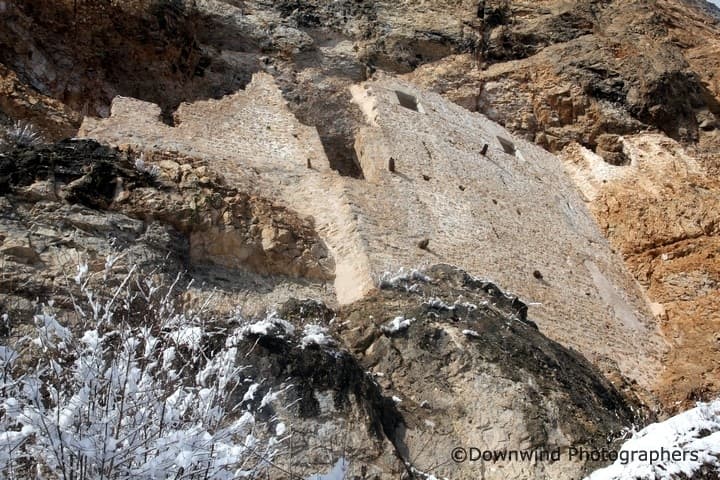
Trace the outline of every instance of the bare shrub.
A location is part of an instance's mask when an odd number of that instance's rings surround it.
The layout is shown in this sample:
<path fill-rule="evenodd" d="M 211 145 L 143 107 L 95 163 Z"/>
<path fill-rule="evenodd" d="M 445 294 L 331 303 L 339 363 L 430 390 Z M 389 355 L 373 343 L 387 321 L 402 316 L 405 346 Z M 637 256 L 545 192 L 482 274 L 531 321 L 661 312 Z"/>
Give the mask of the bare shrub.
<path fill-rule="evenodd" d="M 82 264 L 75 278 L 82 296 L 72 300 L 80 328 L 70 329 L 50 303 L 35 318 L 35 334 L 16 340 L 13 346 L 0 346 L 0 476 L 11 479 L 43 477 L 69 479 L 207 479 L 256 478 L 268 470 L 281 442 L 258 421 L 248 396 L 236 391 L 263 381 L 243 375 L 245 368 L 239 364 L 237 348 L 242 332 L 219 334 L 205 321 L 203 312 L 177 311 L 171 297 L 174 285 L 162 287 L 132 270 L 119 285 L 102 294 L 88 288 L 88 267 Z M 220 334 L 219 346 L 209 350 L 202 346 Z M 127 320 L 135 311 L 137 318 L 131 322 Z M 243 399 L 231 405 L 230 398 Z M 273 431 L 285 432 L 284 426 Z"/>
<path fill-rule="evenodd" d="M 17 121 L 11 127 L 7 128 L 4 135 L 0 136 L 0 148 L 6 149 L 16 147 L 26 147 L 41 144 L 43 140 L 42 136 L 32 124 L 26 121 Z"/>

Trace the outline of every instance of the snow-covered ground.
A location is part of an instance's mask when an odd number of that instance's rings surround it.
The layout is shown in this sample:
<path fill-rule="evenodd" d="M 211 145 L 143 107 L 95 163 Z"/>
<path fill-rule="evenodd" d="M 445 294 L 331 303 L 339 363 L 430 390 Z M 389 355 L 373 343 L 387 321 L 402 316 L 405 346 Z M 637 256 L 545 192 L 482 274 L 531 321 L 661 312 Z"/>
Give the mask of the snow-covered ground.
<path fill-rule="evenodd" d="M 652 424 L 634 434 L 632 438 L 624 443 L 614 464 L 593 473 L 585 480 L 660 480 L 692 477 L 703 468 L 720 473 L 720 399 L 710 403 L 702 403 L 691 409 L 663 422 Z"/>

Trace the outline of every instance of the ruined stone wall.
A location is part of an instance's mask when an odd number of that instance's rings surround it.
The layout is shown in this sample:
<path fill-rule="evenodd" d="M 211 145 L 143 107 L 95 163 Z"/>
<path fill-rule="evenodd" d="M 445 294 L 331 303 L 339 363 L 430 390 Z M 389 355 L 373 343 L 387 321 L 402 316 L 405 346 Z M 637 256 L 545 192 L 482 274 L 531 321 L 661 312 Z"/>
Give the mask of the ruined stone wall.
<path fill-rule="evenodd" d="M 301 124 L 289 111 L 270 75 L 257 74 L 246 90 L 220 99 L 181 105 L 175 115 L 175 127 L 161 123 L 159 107 L 127 98 L 116 98 L 109 120 L 85 119 L 80 135 L 147 152 L 172 152 L 205 159 L 233 185 L 277 201 L 313 219 L 335 262 L 334 292 L 340 304 L 362 299 L 385 271 L 447 262 L 494 281 L 530 304 L 529 316 L 550 337 L 576 349 L 611 370 L 615 364 L 627 375 L 651 384 L 656 372 L 654 358 L 663 348 L 641 293 L 610 249 L 556 157 L 531 144 L 514 139 L 506 130 L 478 114 L 473 114 L 439 97 L 390 80 L 380 80 L 353 88 L 353 98 L 367 116 L 367 125 L 356 137 L 356 151 L 366 179 L 343 177 L 331 170 L 315 129 Z"/>
<path fill-rule="evenodd" d="M 217 100 L 210 100 L 180 105 L 174 115 L 174 127 L 160 122 L 161 110 L 157 105 L 126 97 L 118 97 L 113 101 L 110 119 L 85 118 L 79 136 L 96 136 L 120 145 L 181 152 L 196 157 L 215 158 L 214 167 L 230 178 L 239 174 L 237 166 L 239 161 L 246 169 L 252 169 L 260 173 L 277 173 L 280 178 L 305 171 L 307 158 L 318 171 L 328 170 L 328 163 L 315 129 L 303 125 L 288 113 L 281 94 L 269 76 L 258 74 L 247 89 Z"/>
<path fill-rule="evenodd" d="M 557 158 L 533 144 L 513 138 L 509 132 L 481 115 L 470 113 L 437 95 L 423 92 L 390 79 L 354 87 L 354 98 L 367 117 L 368 124 L 358 137 L 356 149 L 368 181 L 352 190 L 363 214 L 358 221 L 358 232 L 368 249 L 373 273 L 404 266 L 446 262 L 462 266 L 471 273 L 492 279 L 530 304 L 529 315 L 548 336 L 576 348 L 600 364 L 609 366 L 616 362 L 623 372 L 643 372 L 644 379 L 653 377 L 647 358 L 655 358 L 664 348 L 642 293 L 608 244 Z M 427 240 L 427 248 L 417 246 Z"/>
<path fill-rule="evenodd" d="M 181 105 L 174 114 L 174 127 L 161 122 L 159 106 L 131 98 L 117 97 L 113 102 L 110 118 L 104 119 L 85 118 L 78 135 L 97 139 L 125 149 L 148 152 L 147 159 L 177 155 L 207 159 L 209 165 L 224 176 L 225 180 L 232 186 L 273 200 L 313 219 L 335 262 L 336 275 L 335 284 L 338 301 L 342 304 L 358 299 L 373 286 L 365 250 L 354 233 L 353 208 L 344 192 L 346 188 L 342 177 L 332 171 L 315 128 L 301 124 L 289 111 L 280 91 L 271 76 L 257 73 L 246 89 L 218 100 L 210 100 Z"/>

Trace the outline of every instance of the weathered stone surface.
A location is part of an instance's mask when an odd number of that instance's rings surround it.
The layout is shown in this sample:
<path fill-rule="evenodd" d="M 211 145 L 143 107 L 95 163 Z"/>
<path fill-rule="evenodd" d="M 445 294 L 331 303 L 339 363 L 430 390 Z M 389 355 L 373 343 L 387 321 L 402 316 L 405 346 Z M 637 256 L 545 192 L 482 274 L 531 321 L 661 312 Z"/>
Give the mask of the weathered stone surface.
<path fill-rule="evenodd" d="M 368 478 L 392 478 L 408 471 L 423 479 L 421 472 L 452 479 L 499 478 L 576 478 L 595 466 L 588 463 L 567 461 L 567 447 L 610 448 L 623 425 L 634 420 L 629 402 L 580 355 L 546 338 L 524 316 L 527 307 L 495 286 L 446 265 L 437 265 L 404 277 L 382 282 L 380 290 L 366 299 L 333 312 L 317 302 L 292 300 L 277 313 L 294 324 L 297 332 L 283 341 L 269 334 L 248 345 L 253 363 L 271 375 L 265 389 L 279 390 L 291 382 L 294 386 L 283 393 L 285 402 L 294 406 L 288 411 L 272 412 L 295 428 L 295 446 L 308 453 L 301 457 L 281 456 L 277 464 L 299 475 L 325 470 L 342 455 L 351 462 L 350 478 L 364 470 Z M 454 463 L 450 453 L 457 446 L 493 449 L 562 450 L 564 459 L 557 462 L 500 462 L 492 468 L 478 462 Z M 300 350 L 291 347 L 305 324 L 325 325 L 344 346 L 338 353 L 333 346 L 315 346 Z M 396 316 L 411 321 L 407 327 L 396 330 L 385 328 Z M 281 472 L 274 472 L 273 478 L 283 478 Z"/>
<path fill-rule="evenodd" d="M 403 266 L 439 261 L 465 266 L 471 273 L 491 277 L 534 303 L 531 314 L 548 335 L 583 352 L 609 372 L 618 369 L 651 390 L 663 343 L 652 323 L 644 298 L 602 237 L 556 158 L 528 142 L 517 141 L 505 130 L 480 115 L 470 113 L 436 96 L 387 78 L 352 88 L 353 100 L 365 116 L 366 126 L 358 132 L 355 149 L 364 180 L 357 180 L 335 173 L 325 155 L 318 135 L 292 117 L 270 75 L 257 74 L 246 90 L 215 101 L 183 105 L 176 113 L 177 128 L 164 125 L 158 118 L 159 107 L 129 99 L 116 99 L 109 120 L 86 119 L 79 134 L 147 153 L 147 157 L 172 148 L 184 155 L 200 157 L 223 171 L 228 184 L 249 184 L 247 170 L 255 172 L 251 189 L 264 197 L 276 196 L 288 207 L 313 218 L 335 261 L 334 285 L 340 305 L 360 299 L 374 288 L 374 278 Z M 198 247 L 223 266 L 232 266 L 233 258 L 222 258 L 210 244 L 237 256 L 240 262 L 270 262 L 227 235 L 211 231 L 191 235 L 191 258 Z M 292 245 L 288 232 L 274 228 L 260 228 L 262 249 L 273 251 L 277 242 Z M 602 342 L 575 334 L 589 324 L 600 329 Z M 428 249 L 414 247 L 423 238 L 428 239 Z M 545 279 L 534 278 L 532 272 L 540 268 Z M 567 291 L 583 292 L 568 299 Z M 164 208 L 152 205 L 156 216 Z"/>
<path fill-rule="evenodd" d="M 161 172 L 156 176 L 150 173 L 150 165 L 134 164 L 133 157 L 87 141 L 65 141 L 54 145 L 14 149 L 0 157 L 0 188 L 3 194 L 3 212 L 0 224 L 0 250 L 3 260 L 4 304 L 9 305 L 38 297 L 45 300 L 63 296 L 66 278 L 74 276 L 76 265 L 87 261 L 97 273 L 105 258 L 122 257 L 127 264 L 172 275 L 185 269 L 198 270 L 198 279 L 237 272 L 242 296 L 238 297 L 237 286 L 225 291 L 220 285 L 218 295 L 229 294 L 229 299 L 217 302 L 231 311 L 233 302 L 247 303 L 248 311 L 262 310 L 273 303 L 274 287 L 254 288 L 258 279 L 285 278 L 286 293 L 307 294 L 304 283 L 321 285 L 333 279 L 334 263 L 323 242 L 318 238 L 312 222 L 268 199 L 247 194 L 217 183 L 220 178 L 201 165 L 177 164 L 183 176 L 175 180 Z M 272 245 L 263 245 L 262 231 L 275 232 Z M 210 287 L 199 285 L 197 293 L 191 288 L 190 298 Z M 311 291 L 323 298 L 322 287 L 316 285 Z M 189 176 L 198 180 L 188 183 Z M 23 311 L 23 319 L 31 312 Z M 267 303 L 256 299 L 266 297 Z"/>
<path fill-rule="evenodd" d="M 21 153 L 20 169 L 0 155 L 0 308 L 28 321 L 38 300 L 66 299 L 77 261 L 87 261 L 95 278 L 103 277 L 107 257 L 122 256 L 109 276 L 118 282 L 133 263 L 171 277 L 186 269 L 195 282 L 182 296 L 187 306 L 201 308 L 211 293 L 218 317 L 242 308 L 257 313 L 290 296 L 320 298 L 333 307 L 374 291 L 377 277 L 388 269 L 450 260 L 479 275 L 489 275 L 530 302 L 529 315 L 550 338 L 578 348 L 617 385 L 642 393 L 618 374 L 615 364 L 659 393 L 666 409 L 672 410 L 717 395 L 719 274 L 717 212 L 720 134 L 720 29 L 717 10 L 699 0 L 515 1 L 223 1 L 121 2 L 32 0 L 0 3 L 0 128 L 29 119 L 49 140 L 74 135 L 82 116 L 111 118 L 85 121 L 92 131 L 129 152 L 130 162 L 107 152 L 81 151 L 86 160 L 66 163 L 79 143 Z M 574 221 L 589 222 L 580 203 L 568 202 L 569 214 L 552 198 L 561 169 L 531 166 L 514 181 L 519 159 L 447 117 L 424 132 L 405 115 L 435 116 L 422 97 L 415 113 L 390 100 L 366 112 L 353 102 L 350 87 L 373 77 L 381 87 L 369 99 L 390 98 L 395 87 L 419 98 L 426 95 L 405 82 L 434 90 L 469 110 L 480 111 L 507 128 L 520 155 L 534 149 L 517 138 L 528 139 L 560 155 L 593 215 L 644 291 L 671 351 L 662 359 L 663 378 L 651 380 L 662 349 L 642 296 L 593 230 L 589 244 L 567 233 Z M 388 338 L 374 325 L 361 338 L 347 337 L 356 351 L 372 343 L 380 353 L 361 358 L 388 362 L 393 385 L 401 384 L 404 367 L 422 385 L 413 363 L 436 358 L 413 350 L 405 337 Z M 375 474 L 399 473 L 386 439 L 372 444 L 362 427 L 353 439 L 373 453 Z M 444 318 L 439 326 L 413 325 L 406 337 L 418 341 L 442 329 L 458 346 L 465 342 Z M 526 386 L 489 369 L 483 374 L 499 396 Z M 458 353 L 446 354 L 458 370 L 488 365 Z M 512 473 L 512 477 L 560 478 L 571 470 Z M 467 406 L 457 402 L 440 415 L 467 416 Z M 458 391 L 475 393 L 454 370 Z M 547 400 L 565 387 L 551 384 L 541 398 Z M 132 163 L 142 149 L 145 165 L 139 173 Z M 408 73 L 401 83 L 383 79 L 387 74 Z M 304 424 L 308 431 L 323 432 L 315 418 Z M 489 145 L 486 159 L 464 155 L 484 148 Z M 320 364 L 331 360 L 321 355 L 307 361 Z M 458 426 L 458 439 L 473 434 Z M 449 347 L 450 342 L 437 341 L 439 351 Z M 496 184 L 511 179 L 512 190 Z M 422 149 L 416 138 L 431 138 Z"/>
<path fill-rule="evenodd" d="M 289 301 L 280 307 L 277 315 L 296 325 L 292 335 L 250 335 L 237 345 L 246 368 L 265 379 L 257 396 L 258 402 L 271 388 L 288 408 L 264 412 L 271 425 L 282 421 L 292 430 L 287 453 L 275 459 L 274 479 L 289 473 L 306 475 L 328 469 L 341 455 L 350 461 L 352 474 L 381 479 L 421 471 L 462 479 L 477 478 L 478 463 L 455 464 L 448 460 L 455 445 L 532 449 L 603 446 L 634 418 L 630 407 L 637 402 L 631 389 L 620 394 L 585 358 L 542 335 L 528 316 L 528 307 L 519 298 L 504 294 L 499 287 L 448 266 L 438 266 L 405 277 L 385 278 L 369 298 L 335 311 L 316 301 Z M 239 232 L 247 220 L 258 219 L 257 241 L 260 246 L 265 230 L 266 251 L 293 241 L 313 239 L 306 223 L 297 221 L 291 212 L 260 199 L 233 192 L 217 182 L 191 188 L 200 215 L 188 218 L 186 191 L 161 173 L 156 177 L 133 165 L 126 155 L 85 140 L 55 145 L 15 150 L 6 158 L 19 168 L 3 171 L 6 191 L 0 199 L 0 245 L 4 275 L 0 276 L 0 313 L 10 313 L 12 334 L 23 335 L 40 302 L 54 301 L 52 308 L 73 328 L 79 328 L 70 294 L 77 295 L 77 263 L 88 265 L 87 281 L 95 288 L 111 289 L 123 283 L 131 270 L 151 273 L 167 286 L 180 277 L 179 298 L 189 309 L 199 303 L 222 331 L 236 325 L 238 307 L 266 306 L 293 295 L 322 292 L 292 285 L 292 278 L 282 278 L 283 287 L 272 291 L 246 263 L 238 273 L 228 273 L 206 261 L 194 266 L 192 233 L 213 222 L 218 204 Z M 562 461 L 530 468 L 514 462 L 487 478 L 575 478 L 595 465 Z M 109 169 L 128 191 L 120 201 L 100 191 L 89 195 Z M 333 338 L 324 345 L 303 343 L 304 327 L 310 323 L 324 327 Z M 59 194 L 50 200 L 27 196 L 25 185 L 48 181 Z M 209 178 L 213 174 L 176 156 L 178 170 Z M 415 319 L 406 330 L 395 331 L 384 327 L 397 316 Z M 255 257 L 259 267 L 270 268 L 273 259 Z M 188 285 L 188 275 L 205 285 Z M 27 254 L 30 243 L 36 256 Z M 23 237 L 22 251 L 15 248 Z"/>
<path fill-rule="evenodd" d="M 506 62 L 499 58 L 478 59 L 467 55 L 453 56 L 416 69 L 408 78 L 442 93 L 467 108 L 483 112 L 512 131 L 561 154 L 615 249 L 623 254 L 637 279 L 647 290 L 659 313 L 658 320 L 676 350 L 665 359 L 669 372 L 666 403 L 671 409 L 689 405 L 698 398 L 709 400 L 719 390 L 713 376 L 717 360 L 711 332 L 715 330 L 717 313 L 707 306 L 706 293 L 717 297 L 715 247 L 717 233 L 707 224 L 713 222 L 719 169 L 717 117 L 719 101 L 717 49 L 720 30 L 718 11 L 710 5 L 687 1 L 630 2 L 548 2 L 547 9 L 512 1 L 513 20 L 505 25 L 510 45 L 531 28 L 544 34 L 541 26 L 549 17 L 581 16 L 591 23 L 591 30 L 573 39 L 560 39 L 526 57 Z M 693 260 L 674 269 L 669 277 L 640 250 L 673 249 L 673 244 L 684 253 L 680 257 Z M 709 356 L 692 354 L 689 347 L 701 344 Z M 703 288 L 681 277 L 702 279 Z M 681 309 L 670 306 L 682 299 Z"/>
<path fill-rule="evenodd" d="M 705 399 L 718 389 L 718 369 L 720 353 L 715 335 L 720 319 L 713 304 L 720 288 L 720 264 L 717 259 L 720 232 L 717 219 L 720 203 L 717 193 L 720 186 L 682 146 L 660 134 L 641 134 L 622 138 L 623 150 L 629 159 L 626 166 L 611 166 L 590 151 L 577 145 L 570 146 L 563 153 L 569 169 L 610 241 L 624 256 L 631 270 L 655 305 L 656 316 L 663 331 L 673 347 L 664 362 L 666 366 L 661 390 L 665 403 L 689 408 L 696 400 Z"/>

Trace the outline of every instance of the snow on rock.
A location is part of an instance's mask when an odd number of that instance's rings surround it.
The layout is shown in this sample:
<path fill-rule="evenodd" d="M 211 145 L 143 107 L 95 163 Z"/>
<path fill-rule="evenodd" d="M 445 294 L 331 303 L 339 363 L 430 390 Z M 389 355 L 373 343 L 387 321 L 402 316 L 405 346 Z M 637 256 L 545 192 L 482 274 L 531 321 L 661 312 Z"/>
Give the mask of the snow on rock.
<path fill-rule="evenodd" d="M 415 321 L 416 318 L 406 319 L 402 316 L 398 316 L 386 324 L 382 326 L 382 331 L 388 334 L 396 333 L 401 332 L 408 329 L 411 324 Z"/>
<path fill-rule="evenodd" d="M 305 348 L 311 345 L 324 346 L 333 346 L 337 343 L 327 334 L 327 329 L 321 326 L 312 324 L 314 325 L 306 325 L 304 328 L 304 335 L 300 343 L 301 348 Z"/>
<path fill-rule="evenodd" d="M 425 301 L 424 304 L 431 308 L 442 310 L 450 310 L 448 311 L 454 310 L 454 306 L 448 304 L 441 299 L 433 297 Z"/>
<path fill-rule="evenodd" d="M 451 305 L 445 302 L 441 298 L 432 297 L 424 302 L 424 305 L 437 310 L 454 311 L 459 307 L 468 311 L 475 311 L 478 307 L 477 305 L 469 302 L 462 302 L 458 299 Z M 485 306 L 490 303 L 487 301 L 483 301 L 481 305 Z"/>
<path fill-rule="evenodd" d="M 585 480 L 659 480 L 692 477 L 704 466 L 720 474 L 720 399 L 710 403 L 700 403 L 696 407 L 660 423 L 651 424 L 633 435 L 631 439 L 625 442 L 618 454 L 618 459 L 611 465 L 593 473 Z"/>
<path fill-rule="evenodd" d="M 412 466 L 408 466 L 409 470 L 412 472 L 415 477 L 421 480 L 450 480 L 444 477 L 440 478 L 439 478 L 434 475 L 419 470 Z"/>
<path fill-rule="evenodd" d="M 273 312 L 264 319 L 246 326 L 242 330 L 242 334 L 246 336 L 270 336 L 283 337 L 287 335 L 292 335 L 296 328 L 289 322 L 283 319 L 279 318 L 275 312 Z"/>
<path fill-rule="evenodd" d="M 381 275 L 378 284 L 381 289 L 401 287 L 408 291 L 413 292 L 417 290 L 417 286 L 412 283 L 417 282 L 427 283 L 433 280 L 419 270 L 413 269 L 407 271 L 402 267 L 397 273 L 385 272 Z"/>
<path fill-rule="evenodd" d="M 466 330 L 462 330 L 462 334 L 468 337 L 479 338 L 480 338 L 480 334 L 476 331 L 468 329 L 464 329 Z"/>

